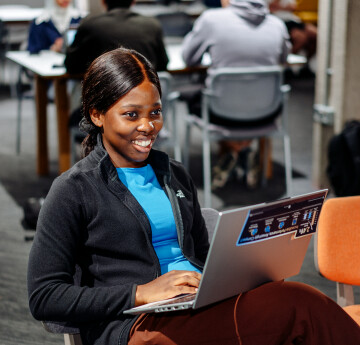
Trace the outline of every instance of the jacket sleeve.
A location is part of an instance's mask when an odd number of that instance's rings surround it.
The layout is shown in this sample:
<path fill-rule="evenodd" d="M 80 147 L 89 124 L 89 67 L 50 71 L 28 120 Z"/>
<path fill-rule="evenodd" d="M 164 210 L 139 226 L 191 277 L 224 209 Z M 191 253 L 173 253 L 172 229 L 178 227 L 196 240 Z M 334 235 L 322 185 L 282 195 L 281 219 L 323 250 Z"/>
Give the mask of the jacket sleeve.
<path fill-rule="evenodd" d="M 108 318 L 119 317 L 125 309 L 132 307 L 135 285 L 131 284 L 105 287 L 99 287 L 75 286 L 73 278 L 77 259 L 81 254 L 86 236 L 85 225 L 87 221 L 83 203 L 80 184 L 61 178 L 55 180 L 43 205 L 40 212 L 36 233 L 29 257 L 28 270 L 28 291 L 30 311 L 37 320 L 56 321 L 83 322 L 102 321 Z"/>
<path fill-rule="evenodd" d="M 202 59 L 203 54 L 208 51 L 210 43 L 209 40 L 211 37 L 211 32 L 210 34 L 211 27 L 208 23 L 207 18 L 207 14 L 205 11 L 195 22 L 192 30 L 185 36 L 182 47 L 182 55 L 183 59 L 188 66 L 192 66 L 200 64 Z"/>

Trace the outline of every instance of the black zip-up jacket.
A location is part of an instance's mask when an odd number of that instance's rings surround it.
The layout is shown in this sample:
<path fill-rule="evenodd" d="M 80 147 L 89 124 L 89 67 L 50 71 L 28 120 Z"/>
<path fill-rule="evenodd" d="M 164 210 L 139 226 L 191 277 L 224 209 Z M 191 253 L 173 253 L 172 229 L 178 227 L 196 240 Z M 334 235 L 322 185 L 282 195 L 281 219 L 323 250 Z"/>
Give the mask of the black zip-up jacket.
<path fill-rule="evenodd" d="M 134 306 L 136 286 L 151 281 L 160 275 L 160 264 L 152 244 L 151 226 L 146 215 L 139 203 L 119 179 L 117 172 L 103 146 L 99 143 L 89 155 L 55 180 L 47 196 L 39 216 L 36 234 L 30 254 L 28 270 L 28 289 L 30 310 L 37 320 L 65 321 L 79 327 L 84 344 L 111 345 L 127 344 L 129 330 L 137 317 L 122 314 L 124 310 Z M 172 160 L 163 152 L 152 150 L 147 161 L 153 168 L 160 184 L 171 202 L 175 220 L 180 247 L 185 257 L 197 267 L 202 268 L 209 248 L 207 231 L 201 213 L 194 184 L 182 165 Z M 80 284 L 74 282 L 75 267 L 80 267 L 82 273 Z"/>

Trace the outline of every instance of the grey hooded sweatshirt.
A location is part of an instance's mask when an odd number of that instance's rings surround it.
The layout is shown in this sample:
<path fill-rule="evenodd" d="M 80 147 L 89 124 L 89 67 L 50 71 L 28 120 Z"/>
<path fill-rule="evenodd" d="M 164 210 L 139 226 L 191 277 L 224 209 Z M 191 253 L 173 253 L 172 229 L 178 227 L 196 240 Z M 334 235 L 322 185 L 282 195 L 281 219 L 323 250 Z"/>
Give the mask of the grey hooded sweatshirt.
<path fill-rule="evenodd" d="M 229 6 L 223 8 L 211 9 L 207 10 L 196 20 L 192 31 L 188 33 L 183 42 L 183 58 L 187 65 L 191 66 L 200 64 L 204 53 L 209 52 L 211 59 L 211 65 L 209 70 L 222 67 L 235 67 L 268 66 L 284 64 L 291 47 L 287 30 L 283 22 L 279 19 L 269 13 L 268 8 L 264 0 L 230 0 Z"/>

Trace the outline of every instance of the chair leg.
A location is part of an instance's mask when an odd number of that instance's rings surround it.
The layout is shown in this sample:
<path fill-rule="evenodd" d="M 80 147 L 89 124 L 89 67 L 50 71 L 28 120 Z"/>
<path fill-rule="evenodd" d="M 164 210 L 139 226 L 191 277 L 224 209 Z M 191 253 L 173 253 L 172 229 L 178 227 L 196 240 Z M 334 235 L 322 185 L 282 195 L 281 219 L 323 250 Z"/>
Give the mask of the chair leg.
<path fill-rule="evenodd" d="M 203 166 L 204 188 L 204 207 L 209 208 L 211 207 L 211 157 L 210 142 L 207 131 L 205 130 L 204 129 L 203 142 Z"/>
<path fill-rule="evenodd" d="M 180 163 L 182 160 L 181 145 L 180 138 L 179 134 L 177 130 L 173 130 L 172 132 L 174 135 L 174 139 L 175 143 L 174 148 L 174 156 L 175 160 L 179 161 Z"/>
<path fill-rule="evenodd" d="M 185 144 L 183 150 L 183 163 L 187 171 L 189 171 L 189 166 L 190 168 L 189 161 L 190 160 L 189 153 L 189 149 L 191 137 L 191 124 L 188 123 L 190 122 L 186 122 L 185 129 Z"/>
<path fill-rule="evenodd" d="M 267 138 L 262 138 L 260 139 L 259 140 L 259 149 L 261 160 L 262 167 L 261 172 L 262 170 L 262 175 L 261 184 L 263 187 L 267 185 L 268 171 L 269 166 L 268 162 L 269 158 L 269 139 Z"/>
<path fill-rule="evenodd" d="M 18 155 L 20 154 L 21 140 L 21 120 L 22 104 L 22 100 L 21 96 L 19 96 L 18 101 L 17 113 L 16 128 L 16 154 Z"/>
<path fill-rule="evenodd" d="M 288 135 L 284 135 L 284 153 L 285 167 L 286 187 L 286 192 L 288 196 L 292 196 L 292 173 L 291 158 L 290 139 Z"/>

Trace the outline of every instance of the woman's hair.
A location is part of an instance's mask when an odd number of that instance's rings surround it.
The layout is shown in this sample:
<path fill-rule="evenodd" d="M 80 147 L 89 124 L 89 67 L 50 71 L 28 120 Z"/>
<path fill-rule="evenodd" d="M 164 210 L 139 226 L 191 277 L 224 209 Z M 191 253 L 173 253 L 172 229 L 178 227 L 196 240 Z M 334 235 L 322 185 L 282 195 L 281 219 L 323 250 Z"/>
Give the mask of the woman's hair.
<path fill-rule="evenodd" d="M 83 156 L 87 156 L 94 148 L 96 144 L 97 136 L 101 129 L 93 123 L 90 116 L 90 112 L 95 109 L 100 113 L 104 114 L 121 98 L 133 89 L 139 85 L 146 79 L 156 86 L 161 98 L 161 88 L 158 76 L 155 69 L 147 59 L 139 53 L 133 50 L 122 48 L 118 48 L 102 55 L 92 62 L 85 75 L 82 86 L 82 101 L 83 117 L 80 123 L 80 129 L 88 133 L 82 144 L 83 152 Z"/>

